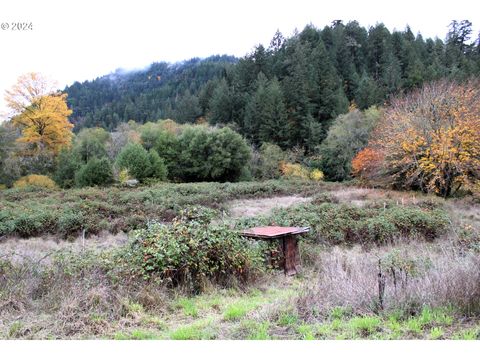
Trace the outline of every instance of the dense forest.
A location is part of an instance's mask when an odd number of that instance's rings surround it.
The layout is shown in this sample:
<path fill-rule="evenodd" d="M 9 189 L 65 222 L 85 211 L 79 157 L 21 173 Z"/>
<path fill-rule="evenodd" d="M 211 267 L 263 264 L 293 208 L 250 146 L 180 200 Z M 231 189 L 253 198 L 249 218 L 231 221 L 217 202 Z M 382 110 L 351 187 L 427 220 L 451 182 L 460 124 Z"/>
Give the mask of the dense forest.
<path fill-rule="evenodd" d="M 402 31 L 390 31 L 381 23 L 367 29 L 355 21 L 348 22 L 336 21 L 322 29 L 309 25 L 288 39 L 277 31 L 268 47 L 259 45 L 240 60 L 230 56 L 216 56 L 205 59 L 194 59 L 178 64 L 155 63 L 145 70 L 130 72 L 119 71 L 90 81 L 76 83 L 66 88 L 69 106 L 73 111 L 71 118 L 77 131 L 84 127 L 98 126 L 113 130 L 121 123 L 132 119 L 141 123 L 151 120 L 171 118 L 180 123 L 190 123 L 204 118 L 212 124 L 230 124 L 257 146 L 266 141 L 276 143 L 284 149 L 300 146 L 311 152 L 325 137 L 333 119 L 340 114 L 345 113 L 352 104 L 361 109 L 385 103 L 391 95 L 411 90 L 428 81 L 443 78 L 464 79 L 480 73 L 480 44 L 473 33 L 471 21 L 452 21 L 444 41 L 440 39 L 424 39 L 421 34 L 414 35 L 409 27 Z"/>
<path fill-rule="evenodd" d="M 158 119 L 173 118 L 180 122 L 190 122 L 200 116 L 203 111 L 199 101 L 199 95 L 206 83 L 210 80 L 223 77 L 229 67 L 238 61 L 234 56 L 213 56 L 202 60 L 197 58 L 174 64 L 163 62 L 151 64 L 147 69 L 138 71 L 127 71 L 119 69 L 113 73 L 96 79 L 82 83 L 76 82 L 65 89 L 69 95 L 68 104 L 74 111 L 71 120 L 76 126 L 77 131 L 84 127 L 98 126 L 113 130 L 119 123 L 134 119 L 141 122 Z"/>

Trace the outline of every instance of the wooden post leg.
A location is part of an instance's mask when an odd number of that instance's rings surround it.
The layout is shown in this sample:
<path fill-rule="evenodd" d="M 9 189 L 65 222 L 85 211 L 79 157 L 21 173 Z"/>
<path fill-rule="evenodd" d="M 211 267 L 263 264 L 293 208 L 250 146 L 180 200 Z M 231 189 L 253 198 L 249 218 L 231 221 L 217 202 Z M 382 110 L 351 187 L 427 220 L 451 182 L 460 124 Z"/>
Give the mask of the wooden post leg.
<path fill-rule="evenodd" d="M 297 271 L 300 271 L 300 258 L 297 239 L 293 236 L 286 236 L 283 241 L 284 247 L 284 254 L 285 260 L 284 269 L 285 275 L 290 276 L 297 274 Z"/>

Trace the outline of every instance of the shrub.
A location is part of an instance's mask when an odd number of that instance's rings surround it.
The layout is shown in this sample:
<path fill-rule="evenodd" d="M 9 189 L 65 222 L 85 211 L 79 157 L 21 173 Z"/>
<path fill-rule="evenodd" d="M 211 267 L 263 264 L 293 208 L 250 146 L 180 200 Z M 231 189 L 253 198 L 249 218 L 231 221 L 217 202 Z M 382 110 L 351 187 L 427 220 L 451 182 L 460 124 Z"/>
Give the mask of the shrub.
<path fill-rule="evenodd" d="M 310 176 L 308 169 L 299 164 L 283 163 L 281 166 L 281 171 L 283 175 L 284 176 L 288 178 L 294 178 L 305 179 L 303 180 L 309 179 L 309 174 Z"/>
<path fill-rule="evenodd" d="M 461 84 L 450 80 L 442 80 L 427 84 L 409 94 L 391 99 L 390 104 L 374 130 L 374 135 L 369 143 L 369 147 L 384 155 L 379 166 L 385 170 L 383 176 L 392 187 L 405 189 L 420 190 L 447 197 L 462 187 L 467 187 L 480 178 L 480 144 L 477 140 L 480 135 L 480 122 L 477 117 L 480 110 L 480 84 L 477 79 Z"/>
<path fill-rule="evenodd" d="M 66 191 L 39 191 L 33 188 L 28 192 L 23 189 L 8 189 L 0 192 L 0 235 L 14 235 L 14 221 L 22 212 L 31 214 L 41 211 L 52 213 L 58 221 L 63 212 L 83 213 L 83 223 L 88 235 L 103 230 L 108 230 L 114 232 L 122 231 L 126 232 L 143 227 L 148 220 L 155 219 L 159 221 L 170 221 L 177 215 L 182 208 L 188 205 L 202 205 L 214 208 L 219 208 L 230 199 L 272 196 L 306 191 L 310 194 L 318 192 L 318 184 L 309 181 L 304 183 L 273 180 L 264 182 L 232 183 L 190 183 L 153 185 L 147 188 L 136 189 L 111 187 L 102 188 L 73 189 Z M 65 236 L 70 235 L 59 228 L 58 232 Z M 45 234 L 50 230 L 45 229 Z"/>
<path fill-rule="evenodd" d="M 33 175 L 28 175 L 21 178 L 16 181 L 13 185 L 14 189 L 15 188 L 36 187 L 46 189 L 54 189 L 57 187 L 54 181 L 47 176 L 41 175 L 31 174 Z"/>
<path fill-rule="evenodd" d="M 357 178 L 363 181 L 368 179 L 371 183 L 374 180 L 378 181 L 381 178 L 383 169 L 381 167 L 382 160 L 384 156 L 378 149 L 369 148 L 365 148 L 357 153 L 353 159 L 351 165 L 352 175 Z"/>
<path fill-rule="evenodd" d="M 250 158 L 250 150 L 245 140 L 237 133 L 227 127 L 220 129 L 210 128 L 203 126 L 192 126 L 185 129 L 178 139 L 180 151 L 175 172 L 182 180 L 189 181 L 236 181 Z"/>
<path fill-rule="evenodd" d="M 85 225 L 85 218 L 81 212 L 72 210 L 65 210 L 60 213 L 60 215 L 57 220 L 57 230 L 61 235 L 65 236 L 78 233 Z"/>
<path fill-rule="evenodd" d="M 93 158 L 102 158 L 107 156 L 106 146 L 108 142 L 111 138 L 110 134 L 102 128 L 85 128 L 80 131 L 75 140 L 74 143 L 73 151 L 80 157 L 82 161 L 86 162 Z"/>
<path fill-rule="evenodd" d="M 167 180 L 168 170 L 167 166 L 166 166 L 164 161 L 158 154 L 156 150 L 152 149 L 148 152 L 148 157 L 150 165 L 150 172 L 149 177 L 162 181 L 166 181 Z"/>
<path fill-rule="evenodd" d="M 179 169 L 177 164 L 178 158 L 180 152 L 179 145 L 179 141 L 177 135 L 173 132 L 164 130 L 159 132 L 157 137 L 155 139 L 154 145 L 153 147 L 159 155 L 164 160 L 168 170 L 168 175 L 172 178 L 179 177 L 181 173 L 181 169 Z"/>
<path fill-rule="evenodd" d="M 127 169 L 123 169 L 119 171 L 118 176 L 118 180 L 121 185 L 126 185 L 127 183 L 127 181 L 132 180 L 132 179 Z"/>
<path fill-rule="evenodd" d="M 23 213 L 18 215 L 13 221 L 13 232 L 18 235 L 22 237 L 26 237 L 35 236 L 45 233 L 53 233 L 56 229 L 55 223 L 56 221 L 56 214 L 49 211 L 41 210 L 40 209 L 32 213 Z"/>
<path fill-rule="evenodd" d="M 367 146 L 370 134 L 373 128 L 380 116 L 380 112 L 377 108 L 373 107 L 363 112 L 356 109 L 346 114 L 341 115 L 336 118 L 329 130 L 326 138 L 318 149 L 318 152 L 321 158 L 321 166 L 328 180 L 340 181 L 349 179 L 351 174 L 351 161 L 358 152 Z"/>
<path fill-rule="evenodd" d="M 322 181 L 324 178 L 324 174 L 321 170 L 317 169 L 314 169 L 310 172 L 309 177 L 310 179 L 316 181 Z"/>
<path fill-rule="evenodd" d="M 75 182 L 76 186 L 80 187 L 89 186 L 94 186 L 96 185 L 101 186 L 110 185 L 113 181 L 113 172 L 111 164 L 107 158 L 98 159 L 94 158 L 90 160 L 77 171 L 75 175 Z"/>
<path fill-rule="evenodd" d="M 232 278 L 244 281 L 250 278 L 261 269 L 261 254 L 257 248 L 249 243 L 236 232 L 224 225 L 215 225 L 209 224 L 210 214 L 200 213 L 195 209 L 185 212 L 170 225 L 165 225 L 157 223 L 150 223 L 146 229 L 134 231 L 133 256 L 134 262 L 141 264 L 142 273 L 144 277 L 149 278 L 155 276 L 174 285 L 183 284 L 189 285 L 197 291 L 207 279 L 223 283 Z"/>
<path fill-rule="evenodd" d="M 82 164 L 80 157 L 76 152 L 68 150 L 62 150 L 59 154 L 57 161 L 57 166 L 54 178 L 57 184 L 63 188 L 72 188 L 75 184 L 75 174 L 80 168 Z"/>
<path fill-rule="evenodd" d="M 366 209 L 348 205 L 320 202 L 322 203 L 303 205 L 287 209 L 276 209 L 271 216 L 265 218 L 257 217 L 253 219 L 245 219 L 239 222 L 239 226 L 247 227 L 265 225 L 273 223 L 283 226 L 309 226 L 311 230 L 307 237 L 312 240 L 331 244 L 350 243 L 372 243 L 381 244 L 392 240 L 399 236 L 417 236 L 430 240 L 444 233 L 449 223 L 449 219 L 444 211 L 439 209 L 432 210 L 395 206 L 386 208 Z"/>
<path fill-rule="evenodd" d="M 157 140 L 161 134 L 162 130 L 160 125 L 157 123 L 152 122 L 148 122 L 142 125 L 141 125 L 139 129 L 141 142 L 144 147 L 148 150 L 153 149 Z"/>
<path fill-rule="evenodd" d="M 151 165 L 149 160 L 149 156 L 148 152 L 144 149 L 142 145 L 134 143 L 129 143 L 122 149 L 118 156 L 116 160 L 116 166 L 120 169 L 127 169 L 130 175 L 140 181 L 142 181 L 151 175 Z"/>
<path fill-rule="evenodd" d="M 255 153 L 253 157 L 251 166 L 252 170 L 252 174 L 255 178 L 260 179 L 273 179 L 280 178 L 282 174 L 280 167 L 281 163 L 286 161 L 287 157 L 285 153 L 278 145 L 267 143 L 263 143 L 260 148 L 258 153 Z"/>

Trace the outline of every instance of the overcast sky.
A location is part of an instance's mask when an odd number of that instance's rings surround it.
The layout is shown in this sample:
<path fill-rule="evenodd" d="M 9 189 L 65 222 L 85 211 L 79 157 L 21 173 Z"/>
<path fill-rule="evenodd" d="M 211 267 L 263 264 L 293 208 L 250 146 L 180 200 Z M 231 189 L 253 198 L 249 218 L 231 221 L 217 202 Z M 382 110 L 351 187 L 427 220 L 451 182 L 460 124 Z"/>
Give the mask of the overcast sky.
<path fill-rule="evenodd" d="M 414 33 L 421 32 L 424 37 L 438 37 L 444 40 L 450 20 L 467 19 L 472 21 L 476 35 L 480 27 L 480 2 L 467 0 L 447 1 L 426 1 L 416 0 L 376 1 L 371 0 L 355 1 L 336 0 L 322 1 L 295 0 L 291 1 L 270 1 L 252 0 L 220 1 L 210 0 L 188 1 L 177 0 L 163 1 L 144 0 L 120 1 L 84 0 L 80 1 L 40 0 L 0 0 L 0 24 L 18 22 L 33 23 L 33 30 L 25 31 L 0 30 L 0 111 L 4 110 L 3 96 L 5 89 L 10 88 L 20 74 L 31 71 L 40 72 L 58 81 L 60 87 L 106 74 L 118 68 L 134 69 L 144 67 L 155 61 L 178 61 L 195 57 L 205 57 L 215 54 L 225 54 L 243 56 L 258 44 L 268 45 L 277 28 L 287 37 L 292 34 L 295 28 L 300 30 L 309 23 L 321 28 L 336 19 L 359 21 L 362 26 L 369 26 L 381 21 L 391 30 L 396 29 L 403 30 L 408 23 Z"/>

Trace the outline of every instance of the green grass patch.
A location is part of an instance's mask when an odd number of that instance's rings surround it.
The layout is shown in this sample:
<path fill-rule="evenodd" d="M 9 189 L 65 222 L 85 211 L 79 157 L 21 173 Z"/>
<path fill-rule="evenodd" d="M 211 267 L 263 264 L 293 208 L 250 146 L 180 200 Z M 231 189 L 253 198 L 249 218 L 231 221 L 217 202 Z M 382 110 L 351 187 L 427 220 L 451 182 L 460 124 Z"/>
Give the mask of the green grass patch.
<path fill-rule="evenodd" d="M 363 337 L 366 337 L 376 332 L 380 329 L 381 319 L 377 317 L 371 316 L 364 316 L 362 317 L 355 317 L 350 320 L 349 323 L 350 328 L 357 334 Z"/>
<path fill-rule="evenodd" d="M 299 334 L 301 339 L 304 340 L 315 340 L 314 330 L 313 329 L 312 325 L 308 324 L 301 324 L 303 325 L 299 325 L 296 330 L 297 334 Z"/>
<path fill-rule="evenodd" d="M 271 338 L 268 332 L 270 325 L 269 321 L 260 322 L 252 320 L 245 320 L 240 323 L 240 330 L 243 334 L 242 338 L 249 340 L 267 340 L 271 339 Z"/>
<path fill-rule="evenodd" d="M 480 327 L 476 329 L 472 329 L 462 330 L 454 334 L 453 337 L 454 340 L 480 340 Z"/>
<path fill-rule="evenodd" d="M 349 313 L 348 309 L 347 309 L 343 307 L 334 307 L 330 312 L 330 318 L 332 319 L 336 319 L 340 320 L 345 318 Z"/>
<path fill-rule="evenodd" d="M 293 326 L 297 324 L 299 319 L 297 314 L 290 312 L 281 312 L 278 318 L 277 324 L 280 326 Z"/>
<path fill-rule="evenodd" d="M 10 326 L 8 330 L 8 338 L 18 338 L 22 335 L 23 329 L 23 324 L 19 321 L 14 321 Z"/>
<path fill-rule="evenodd" d="M 193 300 L 188 298 L 183 298 L 178 301 L 177 306 L 178 307 L 182 309 L 183 313 L 185 316 L 189 316 L 194 318 L 198 317 L 198 313 L 199 313 L 197 306 Z"/>
<path fill-rule="evenodd" d="M 247 314 L 251 307 L 250 307 L 243 303 L 236 303 L 228 306 L 223 315 L 224 320 L 230 321 L 234 321 L 238 320 L 242 318 Z"/>
<path fill-rule="evenodd" d="M 134 330 L 128 334 L 120 332 L 115 334 L 114 337 L 115 340 L 149 340 L 158 339 L 157 335 L 151 332 L 143 330 Z"/>
<path fill-rule="evenodd" d="M 256 295 L 252 296 L 254 297 L 249 297 L 233 303 L 227 306 L 227 307 L 223 314 L 223 319 L 227 321 L 234 321 L 239 320 L 246 316 L 249 312 L 253 310 L 261 304 L 265 299 Z"/>
<path fill-rule="evenodd" d="M 444 335 L 444 331 L 439 327 L 435 327 L 430 330 L 430 334 L 429 338 L 432 340 L 435 340 L 442 339 Z"/>
<path fill-rule="evenodd" d="M 148 327 L 152 327 L 152 326 L 159 330 L 163 330 L 162 331 L 167 329 L 167 325 L 164 320 L 161 319 L 155 316 L 149 316 L 147 315 L 142 317 L 141 322 L 142 325 Z"/>
<path fill-rule="evenodd" d="M 411 318 L 405 322 L 405 329 L 408 333 L 412 335 L 417 336 L 421 335 L 423 332 L 423 325 L 421 321 L 417 318 Z"/>
<path fill-rule="evenodd" d="M 173 340 L 204 340 L 215 339 L 217 336 L 214 330 L 211 326 L 211 320 L 207 319 L 192 324 L 179 327 L 173 331 L 169 334 L 169 338 Z"/>

